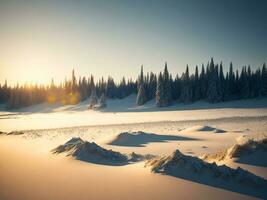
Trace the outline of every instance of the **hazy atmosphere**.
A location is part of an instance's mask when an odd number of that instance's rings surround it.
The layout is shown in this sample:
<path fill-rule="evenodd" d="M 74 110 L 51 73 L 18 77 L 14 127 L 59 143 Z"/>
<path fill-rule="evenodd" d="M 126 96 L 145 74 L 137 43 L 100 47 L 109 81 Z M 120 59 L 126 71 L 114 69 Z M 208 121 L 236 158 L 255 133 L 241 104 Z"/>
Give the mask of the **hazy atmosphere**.
<path fill-rule="evenodd" d="M 187 63 L 192 70 L 196 65 L 206 64 L 211 57 L 218 61 L 222 61 L 228 67 L 231 60 L 236 68 L 245 65 L 250 65 L 254 68 L 261 66 L 267 59 L 267 17 L 266 13 L 267 3 L 263 0 L 250 1 L 246 0 L 238 0 L 214 1 L 210 0 L 198 1 L 188 0 L 168 1 L 102 1 L 64 1 L 0 0 L 0 24 L 1 28 L 0 37 L 0 67 L 1 71 L 0 78 L 2 84 L 6 78 L 12 85 L 18 82 L 43 83 L 48 83 L 53 76 L 57 81 L 63 81 L 73 68 L 77 71 L 78 75 L 87 75 L 92 73 L 97 77 L 112 75 L 117 81 L 123 76 L 136 78 L 141 65 L 144 65 L 146 71 L 160 72 L 166 60 L 169 64 L 169 68 L 172 73 L 181 73 L 185 68 Z"/>

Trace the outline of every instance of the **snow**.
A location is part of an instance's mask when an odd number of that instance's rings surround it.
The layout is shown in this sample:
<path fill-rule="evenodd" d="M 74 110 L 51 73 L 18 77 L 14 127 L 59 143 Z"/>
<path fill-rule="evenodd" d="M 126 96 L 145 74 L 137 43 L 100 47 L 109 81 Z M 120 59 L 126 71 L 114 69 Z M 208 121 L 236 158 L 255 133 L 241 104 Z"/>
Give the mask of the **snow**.
<path fill-rule="evenodd" d="M 203 158 L 205 160 L 211 162 L 226 163 L 226 161 L 230 160 L 234 160 L 236 162 L 244 163 L 262 166 L 267 167 L 267 161 L 266 157 L 267 147 L 267 137 L 263 135 L 261 139 L 253 138 L 247 138 L 246 142 L 243 139 L 241 144 L 239 143 L 235 144 L 227 149 L 222 150 L 219 152 L 205 155 Z M 237 140 L 240 141 L 240 139 Z"/>
<path fill-rule="evenodd" d="M 123 146 L 142 147 L 149 143 L 154 142 L 161 142 L 185 140 L 194 140 L 193 138 L 183 137 L 184 136 L 170 135 L 163 135 L 151 133 L 146 133 L 142 131 L 139 131 L 135 132 L 123 132 L 118 135 L 107 144 L 121 146 Z"/>
<path fill-rule="evenodd" d="M 153 159 L 147 162 L 147 166 L 151 166 L 153 172 L 166 174 L 190 180 L 193 180 L 202 183 L 213 185 L 235 191 L 237 187 L 239 191 L 240 189 L 248 193 L 252 192 L 259 197 L 263 197 L 267 194 L 266 190 L 267 184 L 267 180 L 257 176 L 241 168 L 233 169 L 225 165 L 219 166 L 214 163 L 208 163 L 196 157 L 186 155 L 182 154 L 177 148 L 171 155 L 163 157 Z M 248 190 L 252 188 L 257 189 L 253 191 Z M 220 179 L 220 182 L 215 179 Z"/>
<path fill-rule="evenodd" d="M 219 129 L 209 126 L 194 126 L 196 127 L 191 127 L 184 130 L 182 131 L 192 131 L 203 132 L 207 132 L 220 133 L 224 133 L 227 131 L 220 129 Z"/>
<path fill-rule="evenodd" d="M 265 151 L 257 152 L 238 158 L 216 161 L 216 165 L 203 164 L 197 157 L 216 152 L 222 152 L 237 144 L 241 145 L 249 139 L 254 139 L 267 134 L 267 102 L 266 98 L 209 104 L 205 102 L 197 102 L 189 105 L 181 104 L 175 104 L 167 108 L 156 108 L 153 100 L 142 106 L 135 106 L 135 96 L 132 95 L 124 99 L 107 100 L 107 107 L 96 110 L 88 110 L 88 102 L 82 102 L 76 105 L 63 106 L 58 104 L 51 105 L 43 104 L 17 110 L 0 112 L 0 142 L 0 160 L 1 166 L 0 175 L 1 179 L 0 184 L 0 199 L 88 199 L 88 195 L 94 199 L 175 199 L 179 198 L 184 199 L 252 199 L 256 197 L 263 198 L 262 190 L 253 187 L 258 184 L 258 179 L 239 169 L 241 167 L 261 177 L 267 178 L 267 167 L 258 162 L 260 157 L 262 161 L 267 156 Z M 189 168 L 182 168 L 169 176 L 163 176 L 159 173 L 151 173 L 150 168 L 144 168 L 144 160 L 151 159 L 152 155 L 158 156 L 155 160 L 171 156 L 178 149 L 177 154 L 187 161 Z M 52 154 L 50 150 L 63 144 L 60 154 Z M 127 158 L 126 162 L 118 160 L 114 161 L 115 155 L 120 155 L 119 158 Z M 249 163 L 242 158 L 250 158 Z M 233 179 L 228 173 L 236 175 Z M 234 172 L 223 165 L 233 168 Z M 188 188 L 193 191 L 188 193 Z M 252 182 L 246 182 L 252 178 Z"/>
<path fill-rule="evenodd" d="M 107 107 L 95 110 L 88 109 L 88 101 L 81 102 L 76 105 L 69 105 L 63 106 L 59 104 L 48 104 L 46 103 L 10 111 L 0 111 L 0 123 L 1 131 L 14 131 L 14 127 L 18 130 L 57 128 L 77 126 L 100 125 L 122 124 L 152 122 L 175 121 L 204 120 L 216 119 L 235 118 L 240 117 L 244 118 L 261 117 L 267 117 L 267 98 L 244 100 L 228 102 L 224 102 L 216 104 L 211 104 L 201 101 L 190 104 L 185 104 L 177 103 L 169 107 L 159 108 L 155 106 L 155 99 L 142 106 L 136 106 L 136 95 L 131 95 L 123 99 L 111 99 L 107 100 Z"/>
<path fill-rule="evenodd" d="M 130 162 L 135 162 L 143 160 L 154 157 L 151 155 L 140 155 L 133 152 L 129 155 L 123 154 L 119 152 L 114 151 L 103 148 L 93 142 L 89 142 L 85 141 L 78 137 L 79 138 L 73 138 L 65 143 L 65 144 L 59 146 L 52 150 L 52 153 L 57 154 L 63 153 L 67 153 L 68 156 L 72 156 L 77 159 L 80 160 L 92 163 L 108 165 L 124 165 L 129 163 Z"/>

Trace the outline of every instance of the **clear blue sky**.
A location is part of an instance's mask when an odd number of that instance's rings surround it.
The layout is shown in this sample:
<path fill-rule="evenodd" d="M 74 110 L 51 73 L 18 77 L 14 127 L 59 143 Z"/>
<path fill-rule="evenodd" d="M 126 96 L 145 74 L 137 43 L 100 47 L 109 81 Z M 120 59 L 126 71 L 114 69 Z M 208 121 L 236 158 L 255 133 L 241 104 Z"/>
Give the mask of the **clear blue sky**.
<path fill-rule="evenodd" d="M 138 0 L 130 1 L 116 0 L 52 1 L 0 0 L 0 82 L 7 78 L 10 83 L 23 82 L 37 82 L 42 83 L 49 82 L 52 77 L 59 81 L 64 80 L 65 76 L 70 76 L 71 70 L 74 68 L 78 76 L 93 74 L 97 77 L 111 75 L 117 80 L 123 76 L 136 78 L 143 63 L 145 71 L 159 72 L 164 67 L 164 62 L 168 61 L 169 68 L 172 73 L 182 73 L 187 63 L 192 71 L 195 65 L 205 64 L 212 57 L 218 62 L 222 61 L 227 70 L 231 60 L 235 68 L 250 64 L 254 67 L 262 66 L 267 60 L 267 1 L 261 0 L 185 0 L 167 1 Z"/>

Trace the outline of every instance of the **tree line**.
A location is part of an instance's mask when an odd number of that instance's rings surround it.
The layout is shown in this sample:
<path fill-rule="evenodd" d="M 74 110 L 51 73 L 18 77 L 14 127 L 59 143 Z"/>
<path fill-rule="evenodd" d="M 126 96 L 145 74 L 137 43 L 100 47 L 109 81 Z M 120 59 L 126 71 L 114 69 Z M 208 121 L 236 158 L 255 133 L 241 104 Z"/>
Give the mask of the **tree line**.
<path fill-rule="evenodd" d="M 90 108 L 98 105 L 101 107 L 106 105 L 106 98 L 117 98 L 121 99 L 133 94 L 137 94 L 136 101 L 136 105 L 142 105 L 155 98 L 157 107 L 169 106 L 175 102 L 191 103 L 200 100 L 205 100 L 211 103 L 241 99 L 252 98 L 263 96 L 267 96 L 267 73 L 266 64 L 259 68 L 253 71 L 250 66 L 242 66 L 240 73 L 238 69 L 234 71 L 232 62 L 230 64 L 229 69 L 225 74 L 223 70 L 224 68 L 222 64 L 215 63 L 212 57 L 205 67 L 203 63 L 200 69 L 197 65 L 193 73 L 190 74 L 188 65 L 185 71 L 180 77 L 178 74 L 174 77 L 169 73 L 167 63 L 165 63 L 164 70 L 157 75 L 152 72 L 145 74 L 141 65 L 141 72 L 136 80 L 122 78 L 117 84 L 113 78 L 109 76 L 106 81 L 103 77 L 99 80 L 95 82 L 93 74 L 89 78 L 83 77 L 77 78 L 73 69 L 71 78 L 57 85 L 52 78 L 50 85 L 33 85 L 23 84 L 25 85 L 8 86 L 7 81 L 2 85 L 0 85 L 0 103 L 5 103 L 8 109 L 18 108 L 45 102 L 52 103 L 59 102 L 63 104 L 75 104 L 88 99 Z"/>

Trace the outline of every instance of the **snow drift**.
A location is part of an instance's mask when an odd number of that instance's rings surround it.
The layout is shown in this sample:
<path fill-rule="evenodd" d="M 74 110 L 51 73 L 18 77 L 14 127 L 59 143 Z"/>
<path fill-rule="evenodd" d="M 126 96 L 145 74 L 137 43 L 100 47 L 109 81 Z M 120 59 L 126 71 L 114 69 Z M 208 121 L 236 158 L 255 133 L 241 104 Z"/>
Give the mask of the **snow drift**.
<path fill-rule="evenodd" d="M 172 141 L 177 140 L 175 141 L 182 140 L 197 140 L 192 138 L 182 136 L 172 135 L 163 135 L 151 133 L 141 132 L 143 131 L 138 131 L 136 132 L 123 132 L 118 135 L 112 140 L 107 144 L 121 146 L 144 147 L 144 145 L 149 143 L 152 142 L 163 142 Z"/>
<path fill-rule="evenodd" d="M 130 154 L 124 154 L 112 150 L 108 150 L 99 146 L 99 145 L 95 144 L 97 143 L 85 141 L 78 137 L 79 138 L 73 138 L 64 144 L 59 146 L 51 151 L 56 154 L 63 153 L 67 153 L 67 156 L 72 156 L 77 159 L 80 160 L 98 164 L 111 165 L 124 165 L 129 163 L 132 162 L 143 161 L 141 160 L 149 159 L 153 157 L 152 155 L 142 155 L 134 153 L 134 152 Z"/>
<path fill-rule="evenodd" d="M 241 188 L 248 188 L 242 191 L 245 192 L 253 192 L 257 191 L 254 189 L 266 189 L 267 185 L 267 181 L 266 180 L 238 167 L 236 170 L 225 165 L 219 166 L 215 163 L 208 163 L 199 158 L 185 155 L 178 150 L 175 150 L 171 155 L 159 158 L 155 158 L 148 161 L 146 165 L 151 167 L 153 172 L 166 174 L 189 180 L 195 181 L 200 183 L 223 188 L 240 192 Z M 258 195 L 262 193 L 257 193 L 253 195 Z M 254 190 L 250 191 L 249 188 Z"/>
<path fill-rule="evenodd" d="M 235 159 L 238 163 L 238 161 L 247 163 L 248 164 L 258 164 L 263 163 L 260 165 L 264 165 L 264 158 L 266 158 L 267 152 L 267 137 L 265 137 L 258 140 L 254 139 L 256 138 L 249 139 L 243 143 L 239 144 L 238 143 L 227 149 L 219 151 L 219 152 L 211 154 L 208 154 L 202 157 L 204 160 L 209 161 L 221 161 L 229 159 Z M 247 162 L 249 162 L 249 157 L 253 157 L 253 159 L 254 163 L 248 163 Z M 258 155 L 262 155 L 263 156 L 258 156 Z"/>
<path fill-rule="evenodd" d="M 220 129 L 219 129 L 209 126 L 193 126 L 195 127 L 191 127 L 184 130 L 185 131 L 201 132 L 207 132 L 220 133 L 224 133 L 227 131 Z"/>
<path fill-rule="evenodd" d="M 25 133 L 21 131 L 16 131 L 6 132 L 0 131 L 0 135 L 22 135 Z"/>

